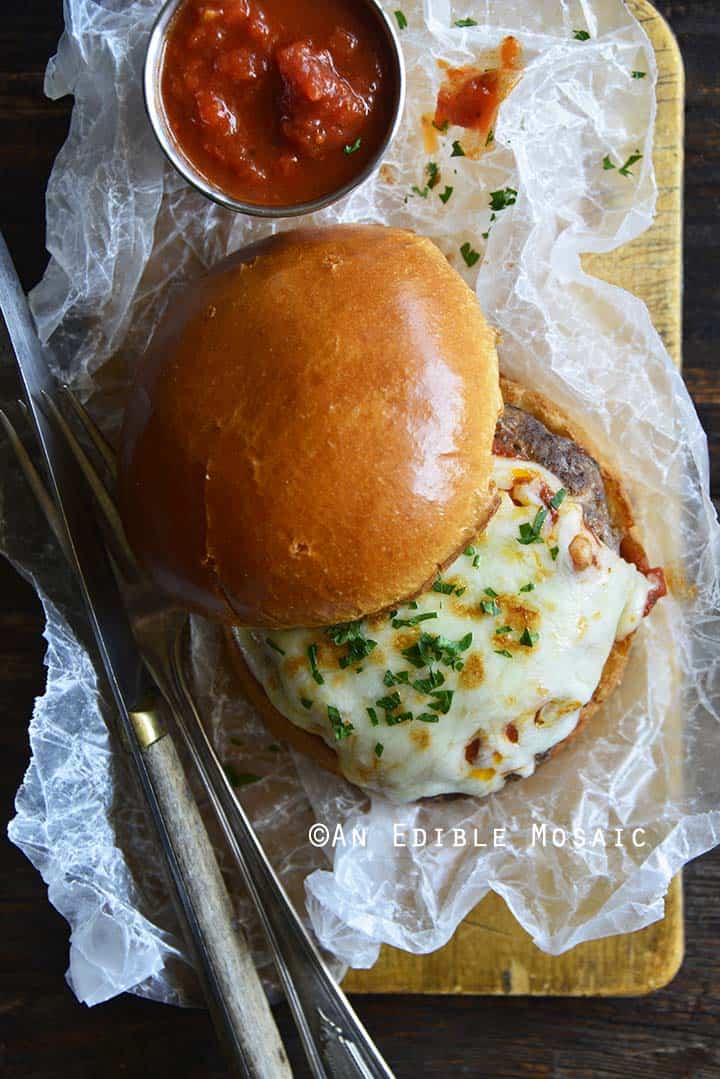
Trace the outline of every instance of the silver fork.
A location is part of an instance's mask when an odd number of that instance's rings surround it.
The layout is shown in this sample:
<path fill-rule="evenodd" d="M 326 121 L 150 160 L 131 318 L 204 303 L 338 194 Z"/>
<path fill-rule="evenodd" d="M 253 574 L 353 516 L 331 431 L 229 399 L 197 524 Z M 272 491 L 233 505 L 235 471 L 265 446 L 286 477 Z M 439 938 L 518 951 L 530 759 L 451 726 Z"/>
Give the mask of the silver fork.
<path fill-rule="evenodd" d="M 45 394 L 46 410 L 64 436 L 91 489 L 105 525 L 106 545 L 121 584 L 132 628 L 144 660 L 164 696 L 184 740 L 258 914 L 313 1075 L 319 1079 L 393 1079 L 392 1073 L 329 971 L 293 907 L 227 777 L 196 708 L 184 673 L 183 650 L 189 624 L 188 615 L 161 596 L 138 568 L 126 539 L 114 500 L 115 462 L 113 450 L 81 404 L 66 385 L 62 392 L 72 417 L 86 433 L 89 445 L 86 451 L 55 401 Z M 30 485 L 61 545 L 65 536 L 53 502 L 7 417 L 0 411 L 0 417 Z"/>

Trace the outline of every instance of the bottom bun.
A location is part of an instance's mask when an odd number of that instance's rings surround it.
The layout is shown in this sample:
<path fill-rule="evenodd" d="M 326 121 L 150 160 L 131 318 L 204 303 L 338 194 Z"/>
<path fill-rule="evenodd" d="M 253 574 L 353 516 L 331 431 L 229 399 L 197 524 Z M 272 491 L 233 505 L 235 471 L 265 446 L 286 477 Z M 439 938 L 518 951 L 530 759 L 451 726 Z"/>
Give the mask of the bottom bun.
<path fill-rule="evenodd" d="M 630 502 L 619 478 L 602 460 L 589 443 L 583 432 L 548 398 L 509 379 L 501 378 L 501 386 L 504 403 L 522 410 L 541 422 L 551 433 L 570 439 L 595 459 L 601 472 L 610 522 L 614 531 L 620 538 L 620 551 L 624 558 L 645 573 L 648 565 L 644 549 L 636 533 Z M 341 775 L 336 753 L 320 736 L 307 732 L 291 722 L 274 707 L 261 685 L 250 671 L 231 628 L 224 630 L 233 669 L 244 696 L 261 717 L 272 734 L 334 774 Z M 554 756 L 570 742 L 620 683 L 627 663 L 633 632 L 621 640 L 616 640 L 604 665 L 599 683 L 587 704 L 581 709 L 577 724 L 568 735 L 537 759 L 537 764 Z"/>

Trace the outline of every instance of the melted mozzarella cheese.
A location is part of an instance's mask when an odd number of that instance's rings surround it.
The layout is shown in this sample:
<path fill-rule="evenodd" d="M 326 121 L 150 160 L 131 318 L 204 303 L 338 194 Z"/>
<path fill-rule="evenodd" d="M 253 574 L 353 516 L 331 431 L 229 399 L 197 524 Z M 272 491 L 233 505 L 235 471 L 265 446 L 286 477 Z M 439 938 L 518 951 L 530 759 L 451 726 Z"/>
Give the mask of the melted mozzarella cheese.
<path fill-rule="evenodd" d="M 538 758 L 573 732 L 583 706 L 592 698 L 613 643 L 635 629 L 641 619 L 650 585 L 638 570 L 601 542 L 584 525 L 581 504 L 559 494 L 548 509 L 548 493 L 561 490 L 559 479 L 537 464 L 495 457 L 493 477 L 502 501 L 499 509 L 475 544 L 456 559 L 433 589 L 411 603 L 356 623 L 357 647 L 320 628 L 267 632 L 237 629 L 235 633 L 248 665 L 278 711 L 299 727 L 319 735 L 336 750 L 342 772 L 350 781 L 402 803 L 437 794 L 460 792 L 480 796 L 501 789 L 508 777 L 530 776 Z M 573 557 L 579 535 L 585 559 Z"/>

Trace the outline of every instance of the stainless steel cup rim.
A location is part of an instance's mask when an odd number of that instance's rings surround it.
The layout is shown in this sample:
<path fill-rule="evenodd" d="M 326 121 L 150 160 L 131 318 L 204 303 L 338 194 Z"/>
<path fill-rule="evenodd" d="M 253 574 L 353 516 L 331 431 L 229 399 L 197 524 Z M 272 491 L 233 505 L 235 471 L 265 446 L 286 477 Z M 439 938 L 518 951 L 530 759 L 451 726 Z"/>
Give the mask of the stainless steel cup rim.
<path fill-rule="evenodd" d="M 167 0 L 155 21 L 149 40 L 145 59 L 143 85 L 146 110 L 157 141 L 169 161 L 185 180 L 209 199 L 233 211 L 261 218 L 276 218 L 295 217 L 316 212 L 338 201 L 359 186 L 379 169 L 398 130 L 402 117 L 405 99 L 406 83 L 403 57 L 396 31 L 388 15 L 377 0 L 354 0 L 359 4 L 363 4 L 373 15 L 383 33 L 393 61 L 394 96 L 392 118 L 385 136 L 376 153 L 358 174 L 340 188 L 311 201 L 284 206 L 268 206 L 245 202 L 234 198 L 212 184 L 198 171 L 180 149 L 169 126 L 163 106 L 160 85 L 164 48 L 169 27 L 175 13 L 186 0 Z"/>

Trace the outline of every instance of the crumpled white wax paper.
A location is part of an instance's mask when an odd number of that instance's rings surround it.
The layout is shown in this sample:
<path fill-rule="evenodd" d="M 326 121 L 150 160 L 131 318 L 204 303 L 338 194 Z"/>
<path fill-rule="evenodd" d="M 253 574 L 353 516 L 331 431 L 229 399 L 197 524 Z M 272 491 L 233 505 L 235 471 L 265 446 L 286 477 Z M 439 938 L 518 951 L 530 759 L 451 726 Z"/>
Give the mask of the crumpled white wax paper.
<path fill-rule="evenodd" d="M 488 317 L 502 332 L 501 363 L 507 374 L 526 379 L 577 417 L 627 480 L 652 563 L 668 566 L 674 587 L 637 636 L 625 680 L 609 703 L 565 750 L 531 777 L 482 802 L 466 798 L 398 808 L 376 798 L 369 807 L 357 791 L 275 746 L 234 690 L 217 629 L 195 619 L 193 661 L 198 696 L 226 761 L 263 779 L 241 790 L 270 855 L 300 906 L 305 886 L 308 913 L 320 941 L 340 962 L 372 965 L 382 941 L 419 953 L 447 942 L 459 922 L 490 889 L 500 894 L 540 947 L 555 954 L 594 937 L 637 929 L 661 917 L 667 883 L 682 865 L 720 841 L 718 689 L 718 527 L 709 498 L 706 441 L 687 393 L 639 299 L 583 274 L 580 251 L 611 251 L 648 227 L 656 199 L 651 154 L 656 68 L 652 50 L 641 28 L 618 0 L 471 0 L 455 8 L 443 0 L 402 0 L 408 26 L 400 34 L 407 64 L 408 100 L 403 126 L 381 174 L 315 220 L 383 222 L 413 228 L 430 235 L 472 284 Z M 116 427 L 126 381 L 162 311 L 170 282 L 193 275 L 274 226 L 234 215 L 205 201 L 165 165 L 143 114 L 140 76 L 145 41 L 159 5 L 153 0 L 65 0 L 66 30 L 46 78 L 49 96 L 76 95 L 70 136 L 57 161 L 48 190 L 49 270 L 31 297 L 34 314 L 55 366 L 80 391 L 111 435 Z M 3 548 L 37 584 L 48 616 L 48 687 L 30 722 L 32 757 L 9 834 L 43 872 L 51 900 L 72 925 L 69 979 L 78 997 L 92 1004 L 129 988 L 166 1001 L 185 1002 L 194 993 L 161 883 L 148 852 L 141 809 L 99 712 L 94 670 L 70 627 L 79 624 L 73 594 L 14 467 L 4 469 L 1 516 Z M 520 38 L 525 64 L 521 79 L 500 110 L 493 145 L 477 159 L 450 156 L 454 129 L 428 154 L 421 131 L 421 115 L 432 112 L 444 60 L 454 65 L 489 59 L 506 32 Z M 646 847 L 529 845 L 532 822 L 562 829 L 644 828 Z M 475 827 L 483 838 L 504 827 L 505 847 L 395 847 L 392 826 Z M 332 863 L 306 841 L 309 823 L 366 827 L 367 847 L 337 846 Z M 430 157 L 440 165 L 441 183 L 423 198 L 414 193 Z M 517 190 L 517 202 L 491 218 L 489 193 L 507 186 Z M 484 257 L 468 269 L 458 251 L 467 242 Z M 636 151 L 643 155 L 626 177 L 618 169 Z M 461 30 L 451 24 L 469 16 L 479 25 Z M 454 191 L 446 205 L 437 196 L 447 185 Z M 267 963 L 254 929 L 260 963 Z"/>

